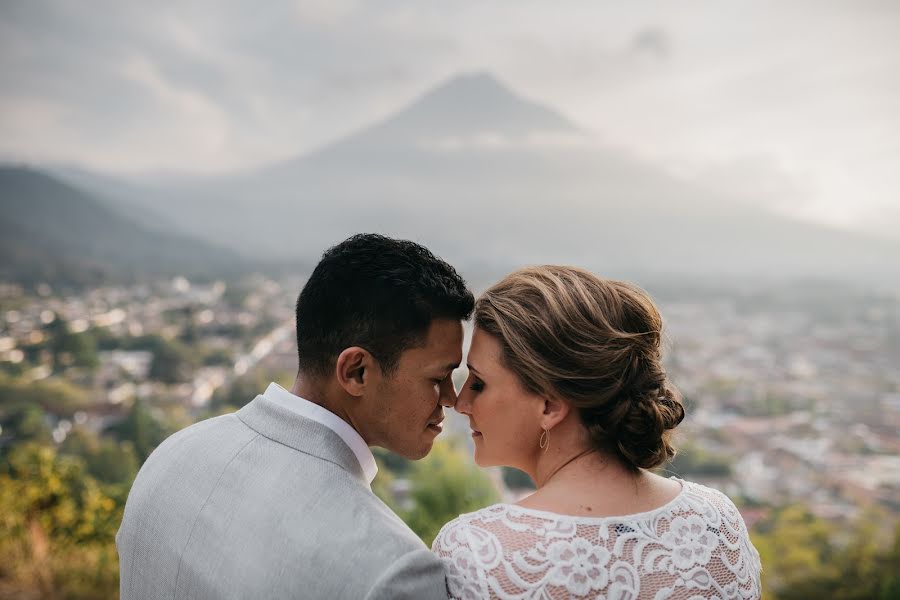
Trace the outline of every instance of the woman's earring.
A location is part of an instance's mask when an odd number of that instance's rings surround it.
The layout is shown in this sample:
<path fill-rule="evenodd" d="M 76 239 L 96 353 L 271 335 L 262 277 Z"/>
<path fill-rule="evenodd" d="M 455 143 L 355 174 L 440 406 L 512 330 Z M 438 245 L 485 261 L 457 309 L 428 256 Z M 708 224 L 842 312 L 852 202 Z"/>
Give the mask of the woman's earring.
<path fill-rule="evenodd" d="M 549 430 L 544 429 L 541 435 L 539 442 L 539 446 L 542 450 L 546 451 L 549 446 Z"/>

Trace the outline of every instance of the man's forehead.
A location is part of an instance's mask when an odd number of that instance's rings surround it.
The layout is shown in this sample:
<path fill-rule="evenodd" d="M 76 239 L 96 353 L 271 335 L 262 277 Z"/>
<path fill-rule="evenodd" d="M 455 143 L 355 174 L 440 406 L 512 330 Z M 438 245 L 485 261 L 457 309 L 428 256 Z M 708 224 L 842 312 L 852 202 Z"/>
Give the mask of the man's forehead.
<path fill-rule="evenodd" d="M 421 368 L 437 371 L 456 369 L 462 361 L 462 347 L 463 335 L 461 322 L 445 319 L 439 319 L 432 322 L 427 335 L 421 343 L 407 349 L 400 360 L 406 359 L 414 362 Z"/>
<path fill-rule="evenodd" d="M 436 352 L 445 351 L 454 351 L 461 348 L 463 336 L 462 323 L 459 321 L 453 321 L 441 319 L 432 322 L 426 337 L 425 348 L 430 349 Z"/>
<path fill-rule="evenodd" d="M 462 360 L 461 347 L 453 351 L 437 351 L 433 349 L 421 348 L 413 348 L 406 351 L 401 358 L 401 362 L 405 362 L 412 368 L 427 370 L 434 373 L 450 371 L 459 367 Z"/>

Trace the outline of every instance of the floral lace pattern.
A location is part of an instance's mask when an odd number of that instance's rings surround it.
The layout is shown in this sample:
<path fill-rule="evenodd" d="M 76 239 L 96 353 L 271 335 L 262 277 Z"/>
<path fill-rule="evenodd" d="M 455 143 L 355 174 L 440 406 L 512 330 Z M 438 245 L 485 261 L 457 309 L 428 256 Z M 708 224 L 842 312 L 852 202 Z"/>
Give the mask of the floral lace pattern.
<path fill-rule="evenodd" d="M 444 526 L 433 543 L 433 551 L 442 559 L 447 573 L 448 588 L 453 598 L 469 600 L 492 598 L 507 600 L 573 598 L 636 599 L 760 599 L 760 560 L 737 508 L 724 494 L 696 483 L 682 481 L 683 491 L 669 503 L 653 511 L 620 517 L 596 518 L 561 515 L 500 503 L 462 516 Z"/>

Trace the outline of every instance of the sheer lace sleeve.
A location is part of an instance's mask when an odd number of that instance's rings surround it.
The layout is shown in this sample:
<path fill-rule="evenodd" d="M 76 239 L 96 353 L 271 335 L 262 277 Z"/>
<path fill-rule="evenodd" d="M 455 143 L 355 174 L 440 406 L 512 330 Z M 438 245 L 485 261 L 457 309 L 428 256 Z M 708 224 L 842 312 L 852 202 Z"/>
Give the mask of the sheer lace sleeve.
<path fill-rule="evenodd" d="M 635 599 L 640 598 L 693 600 L 719 598 L 755 599 L 760 597 L 760 562 L 739 512 L 728 498 L 717 491 L 685 481 L 682 493 L 667 505 L 653 511 L 623 517 L 601 518 L 572 517 L 501 504 L 462 516 L 446 525 L 436 538 L 432 548 L 445 565 L 451 597 L 469 600 L 488 598 L 506 599 L 605 598 Z"/>

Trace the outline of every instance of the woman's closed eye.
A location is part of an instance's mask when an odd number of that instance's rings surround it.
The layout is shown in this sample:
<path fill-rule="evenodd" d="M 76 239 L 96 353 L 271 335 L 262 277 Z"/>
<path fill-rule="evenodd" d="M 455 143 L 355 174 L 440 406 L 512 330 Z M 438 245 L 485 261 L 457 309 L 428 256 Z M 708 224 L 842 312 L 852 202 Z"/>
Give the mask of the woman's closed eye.
<path fill-rule="evenodd" d="M 477 393 L 483 391 L 485 386 L 484 382 L 477 378 L 478 377 L 473 377 L 472 383 L 469 386 L 470 390 Z"/>

